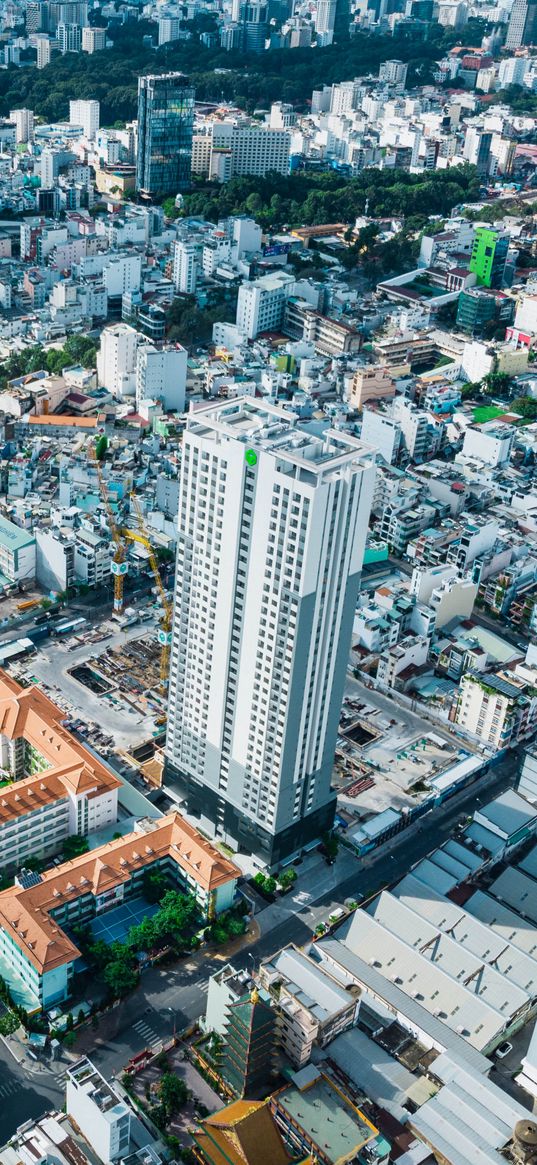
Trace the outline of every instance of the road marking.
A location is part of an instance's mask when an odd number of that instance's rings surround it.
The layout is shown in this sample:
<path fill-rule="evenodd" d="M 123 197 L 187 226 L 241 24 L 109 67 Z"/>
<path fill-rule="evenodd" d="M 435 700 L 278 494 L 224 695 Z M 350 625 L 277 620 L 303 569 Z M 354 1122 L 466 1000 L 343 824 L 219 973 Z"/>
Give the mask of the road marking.
<path fill-rule="evenodd" d="M 155 1047 L 161 1043 L 161 1039 L 149 1025 L 143 1021 L 138 1021 L 133 1027 L 149 1047 Z"/>
<path fill-rule="evenodd" d="M 20 1090 L 20 1083 L 14 1082 L 16 1081 L 12 1081 L 7 1083 L 0 1086 L 0 1097 L 6 1097 L 15 1093 Z"/>

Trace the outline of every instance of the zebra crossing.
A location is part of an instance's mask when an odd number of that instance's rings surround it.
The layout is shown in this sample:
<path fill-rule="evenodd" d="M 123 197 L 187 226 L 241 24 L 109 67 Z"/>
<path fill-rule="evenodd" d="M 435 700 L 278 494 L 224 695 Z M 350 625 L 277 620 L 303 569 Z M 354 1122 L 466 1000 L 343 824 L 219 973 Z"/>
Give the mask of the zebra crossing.
<path fill-rule="evenodd" d="M 146 1047 L 150 1048 L 154 1048 L 162 1043 L 162 1039 L 154 1031 L 145 1021 L 141 1020 L 134 1024 L 133 1023 L 133 1028 L 142 1038 Z"/>

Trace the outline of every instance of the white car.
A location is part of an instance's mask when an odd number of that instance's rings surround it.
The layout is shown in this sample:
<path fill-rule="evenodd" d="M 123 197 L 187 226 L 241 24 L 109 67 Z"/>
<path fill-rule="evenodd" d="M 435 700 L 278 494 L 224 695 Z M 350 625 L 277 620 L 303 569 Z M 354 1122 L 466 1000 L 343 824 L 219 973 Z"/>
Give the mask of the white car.
<path fill-rule="evenodd" d="M 513 1049 L 513 1045 L 509 1041 L 505 1041 L 497 1047 L 495 1051 L 495 1055 L 497 1059 L 502 1059 L 508 1056 Z"/>

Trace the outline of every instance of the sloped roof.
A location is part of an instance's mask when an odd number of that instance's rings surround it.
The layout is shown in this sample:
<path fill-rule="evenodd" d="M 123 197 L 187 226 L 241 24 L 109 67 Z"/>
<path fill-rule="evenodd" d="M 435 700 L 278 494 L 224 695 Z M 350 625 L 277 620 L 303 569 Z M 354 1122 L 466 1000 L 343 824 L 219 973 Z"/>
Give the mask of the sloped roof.
<path fill-rule="evenodd" d="M 122 883 L 129 881 L 134 871 L 165 857 L 170 857 L 205 890 L 209 892 L 239 877 L 240 870 L 216 849 L 176 812 L 150 823 L 149 827 L 139 829 L 44 873 L 39 884 L 25 889 L 15 886 L 0 893 L 0 925 L 10 933 L 26 957 L 42 973 L 77 958 L 80 952 L 50 915 L 53 909 L 86 893 L 97 895 Z"/>
<path fill-rule="evenodd" d="M 212 1165 L 289 1165 L 290 1159 L 266 1102 L 250 1101 L 237 1101 L 201 1122 L 202 1134 L 195 1137 L 196 1142 Z"/>

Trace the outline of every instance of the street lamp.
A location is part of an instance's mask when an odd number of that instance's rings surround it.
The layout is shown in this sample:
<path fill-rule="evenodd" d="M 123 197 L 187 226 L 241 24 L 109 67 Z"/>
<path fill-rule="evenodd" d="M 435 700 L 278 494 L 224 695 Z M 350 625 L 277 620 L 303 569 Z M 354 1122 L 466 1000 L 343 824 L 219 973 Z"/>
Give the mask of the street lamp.
<path fill-rule="evenodd" d="M 173 1015 L 173 1037 L 174 1045 L 175 1047 L 176 1033 L 176 1012 L 172 1007 L 168 1007 L 165 1009 Z"/>

